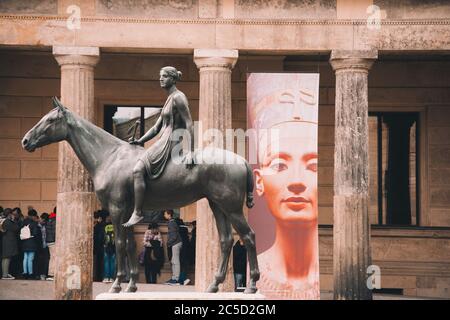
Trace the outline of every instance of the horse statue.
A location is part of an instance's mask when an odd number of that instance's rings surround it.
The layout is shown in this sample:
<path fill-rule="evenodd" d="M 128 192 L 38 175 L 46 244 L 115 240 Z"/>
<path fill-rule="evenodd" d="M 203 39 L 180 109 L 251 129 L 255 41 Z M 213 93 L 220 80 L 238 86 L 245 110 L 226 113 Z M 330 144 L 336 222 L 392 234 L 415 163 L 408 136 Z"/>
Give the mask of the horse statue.
<path fill-rule="evenodd" d="M 64 140 L 68 142 L 92 179 L 96 195 L 102 206 L 110 212 L 116 238 L 117 276 L 108 292 L 115 293 L 121 292 L 121 284 L 126 276 L 125 265 L 127 255 L 130 266 L 130 280 L 125 292 L 137 292 L 138 265 L 133 228 L 126 228 L 122 225 L 130 218 L 134 207 L 133 169 L 136 163 L 145 150 L 142 146 L 131 144 L 116 137 L 69 110 L 54 96 L 53 108 L 31 129 L 27 132 L 22 140 L 22 145 L 25 150 L 31 152 L 38 148 Z M 197 164 L 188 170 L 185 165 L 170 159 L 162 175 L 157 179 L 152 180 L 146 179 L 146 187 L 144 210 L 163 210 L 185 206 L 203 198 L 207 199 L 214 215 L 220 239 L 221 257 L 220 263 L 214 278 L 206 291 L 213 293 L 218 291 L 218 285 L 224 281 L 226 274 L 229 258 L 233 244 L 232 225 L 244 242 L 247 250 L 250 269 L 250 280 L 244 293 L 253 293 L 257 291 L 256 284 L 260 275 L 258 267 L 254 233 L 243 214 L 244 200 L 249 208 L 253 206 L 253 174 L 247 161 L 234 153 L 219 148 L 206 148 L 194 152 L 192 158 Z"/>

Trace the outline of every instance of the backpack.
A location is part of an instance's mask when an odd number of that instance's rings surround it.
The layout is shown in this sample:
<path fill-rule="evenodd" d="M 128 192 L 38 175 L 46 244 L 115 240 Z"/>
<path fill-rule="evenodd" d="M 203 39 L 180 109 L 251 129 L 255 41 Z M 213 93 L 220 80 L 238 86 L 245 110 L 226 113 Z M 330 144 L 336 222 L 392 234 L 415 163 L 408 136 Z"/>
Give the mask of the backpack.
<path fill-rule="evenodd" d="M 25 240 L 29 239 L 33 237 L 31 234 L 30 228 L 29 225 L 25 225 L 27 226 L 22 227 L 20 231 L 20 238 L 21 240 Z"/>
<path fill-rule="evenodd" d="M 4 217 L 0 218 L 0 232 L 4 232 L 2 233 L 6 232 L 6 231 L 3 226 L 3 224 L 6 220 L 6 218 L 2 218 Z"/>
<path fill-rule="evenodd" d="M 113 226 L 112 224 L 109 224 L 105 226 L 105 231 L 104 246 L 109 252 L 113 253 L 113 251 L 115 247 L 115 238 Z"/>

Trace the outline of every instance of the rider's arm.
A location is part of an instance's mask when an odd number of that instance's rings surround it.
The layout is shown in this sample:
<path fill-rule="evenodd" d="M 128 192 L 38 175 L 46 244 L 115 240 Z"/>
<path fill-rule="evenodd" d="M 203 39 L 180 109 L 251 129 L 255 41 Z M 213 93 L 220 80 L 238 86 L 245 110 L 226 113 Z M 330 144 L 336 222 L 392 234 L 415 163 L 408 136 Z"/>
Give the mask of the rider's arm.
<path fill-rule="evenodd" d="M 148 141 L 157 135 L 161 129 L 162 123 L 162 119 L 161 114 L 154 126 L 147 131 L 144 136 L 143 136 L 137 141 L 141 144 L 146 143 L 144 142 Z"/>
<path fill-rule="evenodd" d="M 181 96 L 176 96 L 174 100 L 175 100 L 175 105 L 178 111 L 180 116 L 184 122 L 185 126 L 189 133 L 190 137 L 190 143 L 191 151 L 193 154 L 195 145 L 194 144 L 194 132 L 193 123 L 189 109 L 187 100 L 185 99 Z"/>

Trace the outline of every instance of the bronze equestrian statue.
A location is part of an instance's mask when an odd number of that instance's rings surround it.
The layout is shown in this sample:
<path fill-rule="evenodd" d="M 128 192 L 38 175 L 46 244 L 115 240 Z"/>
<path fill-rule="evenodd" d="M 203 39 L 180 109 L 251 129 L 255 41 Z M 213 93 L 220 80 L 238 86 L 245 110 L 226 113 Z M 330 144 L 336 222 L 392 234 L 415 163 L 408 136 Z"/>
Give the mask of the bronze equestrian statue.
<path fill-rule="evenodd" d="M 233 243 L 232 226 L 243 240 L 247 249 L 250 269 L 250 280 L 244 293 L 253 293 L 257 292 L 256 283 L 260 276 L 258 267 L 254 233 L 248 224 L 243 213 L 244 200 L 248 208 L 253 207 L 253 174 L 248 162 L 243 158 L 229 151 L 210 147 L 182 155 L 181 162 L 171 157 L 171 152 L 178 144 L 166 138 L 176 129 L 184 129 L 191 133 L 191 148 L 193 148 L 192 122 L 186 97 L 174 85 L 181 75 L 172 67 L 161 68 L 160 79 L 161 86 L 168 92 L 168 98 L 155 125 L 140 140 L 123 141 L 75 114 L 61 104 L 57 98 L 53 98 L 54 108 L 39 121 L 22 139 L 22 147 L 29 152 L 49 144 L 65 140 L 70 144 L 79 159 L 91 176 L 96 194 L 102 206 L 110 212 L 116 236 L 117 277 L 109 291 L 115 293 L 121 292 L 121 284 L 125 277 L 126 255 L 130 265 L 130 280 L 125 292 L 133 292 L 137 291 L 138 265 L 134 235 L 132 225 L 141 220 L 143 210 L 162 210 L 186 206 L 203 198 L 207 199 L 214 215 L 220 239 L 221 259 L 219 267 L 213 280 L 206 292 L 217 292 L 219 284 L 224 281 Z M 140 145 L 161 131 L 162 135 L 160 140 L 147 150 Z"/>

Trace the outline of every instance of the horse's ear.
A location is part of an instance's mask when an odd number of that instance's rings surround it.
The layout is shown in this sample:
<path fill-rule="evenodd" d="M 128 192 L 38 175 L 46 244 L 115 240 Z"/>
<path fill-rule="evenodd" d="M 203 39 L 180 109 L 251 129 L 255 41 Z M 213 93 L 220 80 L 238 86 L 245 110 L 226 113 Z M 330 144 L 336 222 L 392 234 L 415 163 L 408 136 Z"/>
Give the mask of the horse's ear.
<path fill-rule="evenodd" d="M 52 103 L 55 109 L 56 108 L 57 108 L 64 113 L 66 112 L 66 108 L 65 108 L 57 97 L 53 97 L 52 99 Z"/>

